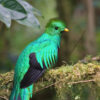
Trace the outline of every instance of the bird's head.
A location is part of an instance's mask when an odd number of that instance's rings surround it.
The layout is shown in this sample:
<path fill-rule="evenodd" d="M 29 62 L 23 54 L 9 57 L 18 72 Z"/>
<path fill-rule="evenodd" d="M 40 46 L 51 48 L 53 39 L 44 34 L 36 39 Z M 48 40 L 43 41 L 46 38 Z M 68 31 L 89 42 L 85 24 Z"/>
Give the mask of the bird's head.
<path fill-rule="evenodd" d="M 65 23 L 63 21 L 56 19 L 51 19 L 47 24 L 45 32 L 50 35 L 61 35 L 63 31 L 68 32 L 69 31 L 66 27 Z"/>

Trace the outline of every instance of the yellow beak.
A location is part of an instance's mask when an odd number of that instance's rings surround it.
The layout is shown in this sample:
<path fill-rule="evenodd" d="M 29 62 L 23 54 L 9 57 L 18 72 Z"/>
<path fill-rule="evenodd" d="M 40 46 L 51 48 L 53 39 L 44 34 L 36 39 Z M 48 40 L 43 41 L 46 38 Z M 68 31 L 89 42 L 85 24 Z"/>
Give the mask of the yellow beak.
<path fill-rule="evenodd" d="M 65 32 L 69 32 L 69 29 L 67 28 L 64 29 Z"/>

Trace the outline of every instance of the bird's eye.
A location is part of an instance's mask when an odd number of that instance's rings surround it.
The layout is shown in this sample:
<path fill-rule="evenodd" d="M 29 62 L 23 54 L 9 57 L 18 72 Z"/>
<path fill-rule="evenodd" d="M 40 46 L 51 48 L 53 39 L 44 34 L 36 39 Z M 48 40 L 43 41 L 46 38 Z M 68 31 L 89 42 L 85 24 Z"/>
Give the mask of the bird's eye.
<path fill-rule="evenodd" d="M 55 27 L 55 30 L 58 30 L 58 27 Z"/>

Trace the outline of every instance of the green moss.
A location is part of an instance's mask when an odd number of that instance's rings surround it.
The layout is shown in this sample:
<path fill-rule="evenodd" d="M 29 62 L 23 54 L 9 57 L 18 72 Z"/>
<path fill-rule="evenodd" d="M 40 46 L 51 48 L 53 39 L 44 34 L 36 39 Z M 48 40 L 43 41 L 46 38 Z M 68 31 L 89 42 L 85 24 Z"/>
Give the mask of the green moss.
<path fill-rule="evenodd" d="M 89 100 L 89 97 L 90 99 L 92 95 L 95 99 L 96 100 L 100 100 L 100 64 L 97 62 L 91 62 L 86 64 L 79 62 L 78 63 L 72 66 L 73 65 L 63 65 L 59 68 L 55 69 L 51 69 L 47 71 L 39 81 L 35 84 L 34 89 L 34 94 L 38 93 L 46 88 L 54 86 L 52 87 L 55 89 L 57 96 L 59 99 L 60 100 L 66 100 L 67 97 L 67 100 Z M 9 95 L 12 87 L 13 73 L 14 72 L 7 72 L 9 73 L 1 74 L 0 73 L 0 95 L 6 97 L 7 99 Z M 1 91 L 3 91 L 5 90 L 9 92 L 2 92 L 1 94 Z"/>

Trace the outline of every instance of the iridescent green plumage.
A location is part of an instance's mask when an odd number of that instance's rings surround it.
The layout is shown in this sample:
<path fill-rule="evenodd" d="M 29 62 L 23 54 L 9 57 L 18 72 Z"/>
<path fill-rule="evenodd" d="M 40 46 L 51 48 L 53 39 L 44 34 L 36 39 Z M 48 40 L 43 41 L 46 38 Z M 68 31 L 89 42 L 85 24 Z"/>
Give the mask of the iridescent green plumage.
<path fill-rule="evenodd" d="M 61 32 L 64 31 L 65 27 L 66 27 L 64 23 L 62 21 L 56 20 L 51 20 L 47 25 L 45 32 L 39 38 L 28 45 L 23 51 L 20 55 L 17 61 L 15 69 L 14 80 L 14 85 L 10 98 L 10 100 L 29 100 L 30 97 L 32 97 L 33 87 L 32 81 L 34 83 L 44 72 L 46 68 L 50 68 L 57 62 L 58 56 L 58 48 L 60 48 L 60 46 Z"/>

